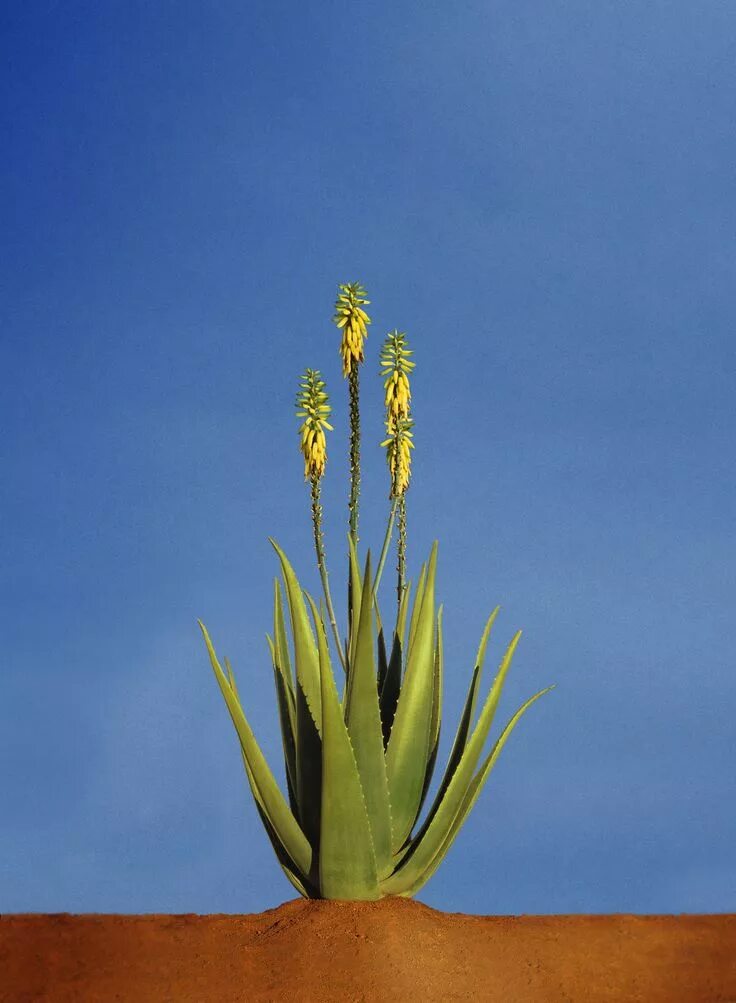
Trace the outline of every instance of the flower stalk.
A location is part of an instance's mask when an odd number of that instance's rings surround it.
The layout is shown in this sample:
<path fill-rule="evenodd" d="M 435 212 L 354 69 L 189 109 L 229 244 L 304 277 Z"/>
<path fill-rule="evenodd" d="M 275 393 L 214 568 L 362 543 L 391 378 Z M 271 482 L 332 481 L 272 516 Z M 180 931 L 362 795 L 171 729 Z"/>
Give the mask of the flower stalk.
<path fill-rule="evenodd" d="M 364 342 L 367 335 L 367 327 L 371 322 L 363 307 L 369 304 L 365 290 L 359 283 L 339 284 L 333 321 L 342 332 L 340 351 L 342 361 L 343 377 L 348 379 L 349 397 L 350 431 L 349 463 L 350 473 L 349 516 L 349 534 L 357 549 L 360 482 L 360 421 L 359 398 L 359 366 L 364 360 Z M 352 633 L 353 600 L 351 576 L 348 568 L 348 633 Z"/>
<path fill-rule="evenodd" d="M 406 585 L 406 546 L 407 538 L 406 515 L 406 491 L 409 485 L 411 470 L 411 451 L 414 447 L 412 429 L 414 424 L 410 417 L 411 391 L 409 377 L 416 364 L 409 358 L 414 353 L 409 348 L 405 333 L 395 330 L 387 335 L 381 354 L 381 374 L 384 378 L 387 438 L 380 444 L 387 448 L 387 460 L 391 476 L 391 488 L 389 497 L 393 499 L 392 516 L 398 512 L 397 567 L 397 604 L 400 608 Z"/>
<path fill-rule="evenodd" d="M 406 499 L 403 493 L 398 501 L 398 529 L 397 552 L 397 605 L 400 608 L 405 588 L 406 574 L 406 541 L 407 537 L 406 516 Z"/>
<path fill-rule="evenodd" d="M 324 383 L 318 370 L 307 369 L 302 379 L 297 397 L 297 416 L 304 419 L 300 428 L 301 448 L 305 463 L 305 480 L 311 480 L 311 506 L 314 540 L 317 562 L 332 630 L 339 658 L 344 670 L 346 665 L 330 591 L 322 529 L 321 481 L 326 465 L 326 444 L 325 429 L 333 430 L 327 419 L 331 411 Z"/>

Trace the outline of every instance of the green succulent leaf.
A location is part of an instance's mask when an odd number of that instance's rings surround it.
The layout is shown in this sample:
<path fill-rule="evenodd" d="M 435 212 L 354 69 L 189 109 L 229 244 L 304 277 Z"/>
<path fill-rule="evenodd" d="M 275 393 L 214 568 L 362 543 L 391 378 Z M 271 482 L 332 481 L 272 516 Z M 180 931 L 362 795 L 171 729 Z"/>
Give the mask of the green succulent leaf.
<path fill-rule="evenodd" d="M 444 775 L 429 811 L 420 829 L 414 836 L 412 842 L 416 843 L 420 842 L 435 815 L 464 752 L 474 717 L 482 670 L 485 658 L 490 631 L 501 608 L 497 606 L 488 618 L 480 641 L 474 665 L 474 669 L 464 707 L 458 726 Z"/>
<path fill-rule="evenodd" d="M 295 714 L 287 684 L 278 666 L 276 648 L 271 638 L 267 634 L 267 639 L 272 656 L 275 687 L 276 687 L 279 718 L 284 754 L 286 778 L 290 797 L 292 810 L 298 819 L 300 818 L 296 796 L 297 785 L 296 780 L 296 742 L 295 737 L 296 731 Z"/>
<path fill-rule="evenodd" d="M 260 801 L 272 827 L 294 865 L 293 871 L 309 874 L 312 856 L 310 844 L 291 811 L 263 755 L 237 698 L 217 659 L 211 640 L 203 623 L 198 621 L 203 634 L 214 673 L 240 740 L 241 746 L 249 766 Z"/>
<path fill-rule="evenodd" d="M 387 668 L 385 677 L 380 688 L 379 700 L 384 746 L 384 750 L 388 746 L 399 697 L 401 685 L 402 651 L 399 638 L 396 633 L 394 637 L 391 655 Z"/>
<path fill-rule="evenodd" d="M 434 667 L 432 714 L 430 729 L 430 754 L 424 779 L 421 798 L 417 811 L 417 817 L 420 813 L 433 775 L 438 751 L 441 723 L 441 714 L 444 666 L 443 647 L 442 620 L 443 607 L 440 605 L 437 616 Z"/>
<path fill-rule="evenodd" d="M 367 807 L 362 788 L 356 759 L 344 721 L 330 660 L 325 629 L 313 599 L 308 597 L 317 633 L 323 719 L 322 739 L 323 747 L 321 807 L 321 835 L 319 851 L 319 884 L 322 897 L 333 899 L 375 899 L 379 897 L 378 880 Z"/>
<path fill-rule="evenodd" d="M 293 635 L 297 685 L 295 693 L 297 708 L 297 733 L 299 723 L 298 716 L 299 698 L 297 690 L 301 689 L 318 732 L 321 730 L 321 718 L 318 652 L 305 607 L 301 587 L 291 565 L 283 552 L 273 539 L 269 539 L 280 560 L 286 588 Z"/>
<path fill-rule="evenodd" d="M 377 671 L 377 686 L 379 695 L 381 693 L 388 670 L 388 661 L 384 633 L 382 628 L 380 629 L 377 628 L 377 660 L 378 664 Z"/>
<path fill-rule="evenodd" d="M 410 632 L 410 637 L 406 671 L 400 693 L 386 753 L 386 757 L 393 822 L 393 851 L 398 852 L 404 844 L 417 817 L 430 751 L 433 698 L 434 663 L 434 601 L 437 555 L 436 541 L 431 551 L 424 589 L 417 592 L 415 611 L 421 595 L 421 608 L 416 618 L 413 639 Z"/>
<path fill-rule="evenodd" d="M 407 656 L 411 650 L 417 627 L 423 599 L 426 582 L 427 567 L 426 563 L 422 565 L 412 612 L 409 629 L 409 636 L 407 648 Z"/>
<path fill-rule="evenodd" d="M 397 622 L 394 634 L 390 659 L 388 663 L 384 677 L 379 680 L 379 697 L 384 743 L 384 749 L 388 744 L 400 692 L 407 614 L 412 582 L 408 582 L 403 593 L 397 616 Z"/>
<path fill-rule="evenodd" d="M 519 630 L 509 645 L 476 725 L 436 812 L 420 839 L 412 843 L 393 876 L 384 883 L 383 894 L 398 894 L 412 887 L 440 850 L 451 829 L 452 824 L 472 781 L 474 772 L 493 719 L 512 658 L 521 635 Z"/>
<path fill-rule="evenodd" d="M 298 681 L 296 696 L 296 793 L 299 810 L 299 821 L 316 855 L 320 838 L 320 817 L 322 753 L 322 739 L 317 727 L 300 681 Z"/>
<path fill-rule="evenodd" d="M 552 685 L 536 693 L 519 708 L 509 721 L 494 744 L 492 749 L 473 778 L 462 801 L 460 808 L 440 849 L 421 875 L 403 895 L 414 895 L 432 876 L 444 859 L 450 847 L 476 802 L 481 791 L 505 743 L 516 725 L 523 715 L 533 703 L 556 687 Z"/>
<path fill-rule="evenodd" d="M 252 772 L 248 764 L 247 758 L 241 745 L 241 755 L 249 785 L 262 823 L 266 831 L 278 860 L 287 878 L 300 895 L 307 897 L 315 897 L 319 891 L 309 881 L 308 877 L 298 872 L 294 863 L 269 819 Z M 224 658 L 229 684 L 236 698 L 240 702 L 235 680 L 229 660 Z"/>
<path fill-rule="evenodd" d="M 345 707 L 345 719 L 357 764 L 369 817 L 379 879 L 392 871 L 391 848 L 391 817 L 374 656 L 371 558 L 368 551 L 362 588 L 362 600 L 353 663 L 351 667 L 351 682 L 350 695 Z"/>
<path fill-rule="evenodd" d="M 280 585 L 278 578 L 274 578 L 274 641 L 277 664 L 290 693 L 292 711 L 294 707 L 294 684 L 288 643 L 285 625 Z"/>

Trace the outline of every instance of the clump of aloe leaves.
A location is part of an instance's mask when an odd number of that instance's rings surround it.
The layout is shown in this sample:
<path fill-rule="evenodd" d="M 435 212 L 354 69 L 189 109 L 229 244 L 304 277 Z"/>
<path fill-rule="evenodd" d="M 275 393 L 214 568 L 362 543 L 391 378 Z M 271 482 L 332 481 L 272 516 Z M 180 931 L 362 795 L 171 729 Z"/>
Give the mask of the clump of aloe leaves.
<path fill-rule="evenodd" d="M 414 366 L 405 333 L 388 333 L 380 357 L 386 412 L 385 448 L 390 477 L 388 524 L 375 575 L 369 550 L 361 566 L 358 555 L 358 515 L 360 484 L 360 371 L 370 319 L 364 309 L 369 302 L 360 283 L 339 285 L 334 320 L 340 332 L 343 375 L 348 381 L 350 428 L 350 477 L 346 636 L 343 644 L 331 596 L 323 537 L 320 487 L 327 460 L 326 437 L 331 409 L 320 371 L 307 369 L 298 387 L 297 414 L 301 419 L 300 446 L 311 491 L 311 510 L 316 559 L 324 594 L 319 603 L 303 589 L 283 550 L 272 540 L 280 565 L 284 586 L 275 578 L 273 636 L 267 636 L 273 666 L 284 755 L 287 797 L 282 792 L 258 744 L 243 709 L 229 660 L 220 664 L 205 626 L 200 623 L 213 669 L 237 733 L 247 777 L 260 816 L 283 872 L 302 897 L 370 901 L 389 895 L 412 896 L 427 882 L 444 858 L 474 804 L 507 739 L 526 710 L 553 686 L 536 693 L 517 710 L 481 760 L 503 687 L 521 632 L 517 632 L 505 651 L 496 676 L 477 715 L 481 674 L 489 638 L 499 607 L 490 614 L 477 650 L 467 696 L 441 783 L 420 825 L 419 819 L 434 772 L 440 735 L 443 676 L 442 607 L 435 608 L 437 541 L 421 570 L 412 603 L 410 582 L 405 581 L 407 530 L 406 496 L 410 481 L 413 442 L 410 379 Z M 396 526 L 397 575 L 394 626 L 387 632 L 378 608 L 378 589 Z M 342 694 L 332 667 L 337 661 L 342 667 Z"/>

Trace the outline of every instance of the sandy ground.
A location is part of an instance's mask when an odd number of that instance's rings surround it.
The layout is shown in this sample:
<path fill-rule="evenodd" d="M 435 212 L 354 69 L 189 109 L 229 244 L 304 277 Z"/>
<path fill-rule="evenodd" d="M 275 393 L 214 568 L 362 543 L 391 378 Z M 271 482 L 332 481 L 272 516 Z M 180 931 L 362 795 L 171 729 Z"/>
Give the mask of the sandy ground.
<path fill-rule="evenodd" d="M 597 1003 L 601 1001 L 639 1001 L 649 1003 L 736 1003 L 736 915 L 632 916 L 628 915 L 484 917 L 439 912 L 415 901 L 393 898 L 374 903 L 290 901 L 263 914 L 238 916 L 154 915 L 11 915 L 0 917 L 0 1000 L 15 1003 L 114 1001 L 177 1003 L 292 1001 L 355 1003 L 373 1001 L 502 1001 L 506 1003 Z"/>

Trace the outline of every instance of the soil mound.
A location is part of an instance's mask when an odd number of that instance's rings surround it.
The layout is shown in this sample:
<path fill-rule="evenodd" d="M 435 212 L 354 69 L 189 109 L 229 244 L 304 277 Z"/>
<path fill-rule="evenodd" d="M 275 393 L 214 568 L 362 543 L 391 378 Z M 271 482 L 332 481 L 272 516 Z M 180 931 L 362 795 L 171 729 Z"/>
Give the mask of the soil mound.
<path fill-rule="evenodd" d="M 293 900 L 258 915 L 12 915 L 0 917 L 0 999 L 5 1003 L 111 1003 L 116 1000 L 133 1003 L 258 1003 L 286 1000 L 296 1003 L 364 1003 L 478 1001 L 513 1003 L 635 1003 L 736 1003 L 736 915 L 631 916 L 627 915 L 494 917 L 444 913 L 412 900 L 390 898 L 374 903 Z"/>

